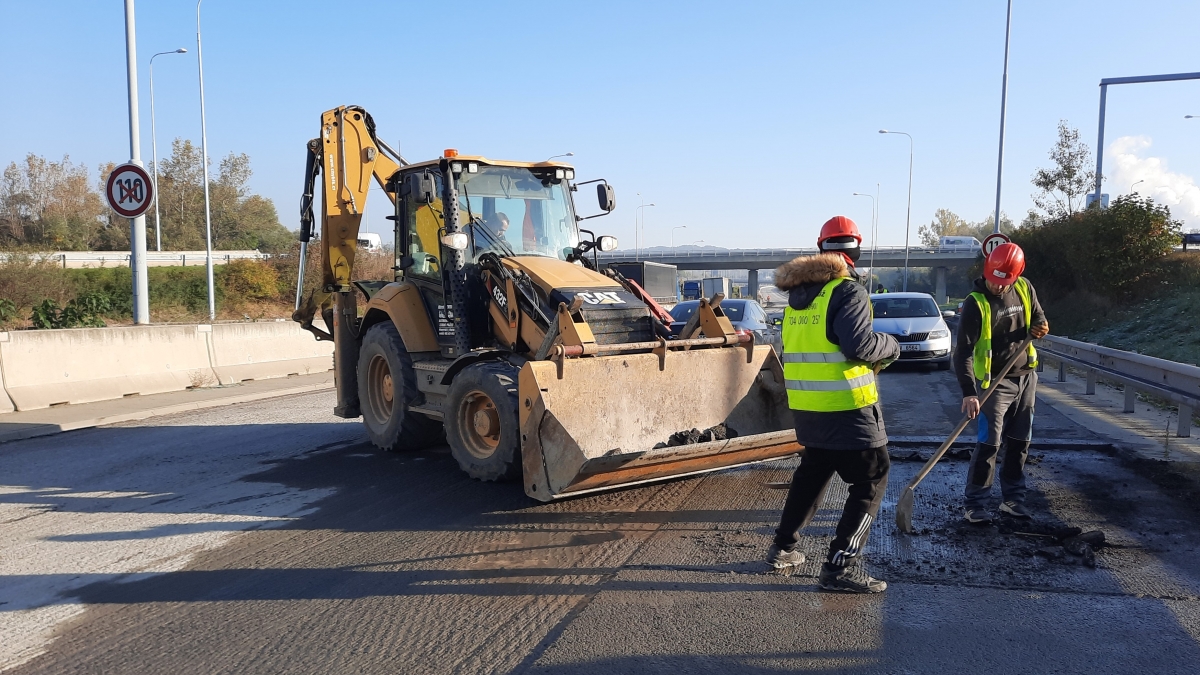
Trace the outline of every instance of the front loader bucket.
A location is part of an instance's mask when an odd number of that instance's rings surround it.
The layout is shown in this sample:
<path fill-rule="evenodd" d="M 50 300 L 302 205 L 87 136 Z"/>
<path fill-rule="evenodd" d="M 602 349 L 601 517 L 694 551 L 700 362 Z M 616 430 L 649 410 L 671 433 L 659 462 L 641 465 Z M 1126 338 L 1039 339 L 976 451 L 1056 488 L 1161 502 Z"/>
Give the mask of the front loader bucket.
<path fill-rule="evenodd" d="M 755 346 L 752 351 L 742 348 L 716 348 L 669 352 L 662 358 L 657 354 L 624 354 L 526 363 L 521 370 L 519 383 L 524 482 L 527 495 L 542 501 L 609 488 L 698 473 L 793 455 L 799 451 L 784 388 L 781 364 L 770 346 Z M 666 447 L 672 433 L 707 429 L 722 424 L 729 430 L 730 439 Z"/>

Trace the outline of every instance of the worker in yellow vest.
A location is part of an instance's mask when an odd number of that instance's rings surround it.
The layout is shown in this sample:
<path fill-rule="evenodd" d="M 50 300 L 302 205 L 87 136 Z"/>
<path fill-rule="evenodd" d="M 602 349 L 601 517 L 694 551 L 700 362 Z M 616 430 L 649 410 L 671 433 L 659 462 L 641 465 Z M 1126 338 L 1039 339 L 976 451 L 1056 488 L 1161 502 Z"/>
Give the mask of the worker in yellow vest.
<path fill-rule="evenodd" d="M 849 485 L 849 495 L 818 579 L 821 589 L 865 593 L 884 592 L 887 583 L 871 577 L 861 565 L 862 551 L 884 494 L 890 465 L 885 428 L 876 383 L 878 369 L 899 357 L 900 348 L 894 336 L 873 332 L 871 301 L 853 266 L 860 256 L 861 236 L 854 221 L 838 215 L 824 224 L 818 239 L 819 255 L 795 258 L 775 272 L 775 286 L 789 293 L 789 303 L 784 313 L 782 334 L 784 379 L 799 443 L 805 448 L 799 468 L 795 471 L 767 562 L 776 570 L 788 570 L 804 563 L 805 557 L 799 549 L 799 531 L 811 522 L 834 473 Z"/>
<path fill-rule="evenodd" d="M 992 379 L 1016 353 L 1028 335 L 1039 338 L 1048 334 L 1049 327 L 1033 287 L 1022 275 L 1025 265 L 1022 248 L 1012 243 L 1002 243 L 985 258 L 983 277 L 975 281 L 974 290 L 964 302 L 953 359 L 957 377 L 963 393 L 962 410 L 973 418 L 978 417 L 977 445 L 970 462 L 965 489 L 964 517 L 969 523 L 986 524 L 993 520 L 988 504 L 1001 445 L 1005 448 L 1000 474 L 1002 497 L 1000 513 L 1027 520 L 1032 514 L 1025 504 L 1026 490 L 1023 468 L 1031 441 L 1037 382 L 1037 353 L 1032 344 L 1019 356 L 1010 373 L 1000 381 Z M 989 387 L 995 390 L 982 407 L 979 398 Z"/>

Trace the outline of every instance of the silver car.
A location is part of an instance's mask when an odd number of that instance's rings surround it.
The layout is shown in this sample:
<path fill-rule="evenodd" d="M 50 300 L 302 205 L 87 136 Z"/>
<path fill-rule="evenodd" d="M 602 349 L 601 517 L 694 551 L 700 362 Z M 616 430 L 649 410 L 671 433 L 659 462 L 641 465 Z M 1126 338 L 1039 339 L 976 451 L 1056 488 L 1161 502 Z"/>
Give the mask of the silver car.
<path fill-rule="evenodd" d="M 893 335 L 900 344 L 900 361 L 936 364 L 940 370 L 948 370 L 951 365 L 951 333 L 937 304 L 928 293 L 884 293 L 871 295 L 874 316 L 873 325 L 875 331 Z"/>

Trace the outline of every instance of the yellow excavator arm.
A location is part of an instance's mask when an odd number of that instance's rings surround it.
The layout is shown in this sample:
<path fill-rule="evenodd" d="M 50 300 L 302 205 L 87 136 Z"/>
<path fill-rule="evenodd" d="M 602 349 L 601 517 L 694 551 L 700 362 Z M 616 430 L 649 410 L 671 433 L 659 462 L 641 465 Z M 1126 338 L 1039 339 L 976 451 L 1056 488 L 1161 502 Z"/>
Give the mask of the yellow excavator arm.
<path fill-rule="evenodd" d="M 397 196 L 389 187 L 389 181 L 405 162 L 400 155 L 375 138 L 374 122 L 366 111 L 356 106 L 342 106 L 322 113 L 320 137 L 309 141 L 305 188 L 302 200 L 300 269 L 294 318 L 320 339 L 330 340 L 333 336 L 311 325 L 316 312 L 330 309 L 333 292 L 350 292 L 359 231 L 372 178 L 376 181 L 394 205 Z M 322 245 L 322 284 L 310 290 L 305 299 L 304 278 L 308 245 L 314 234 L 313 196 L 318 175 L 324 175 L 319 241 Z"/>

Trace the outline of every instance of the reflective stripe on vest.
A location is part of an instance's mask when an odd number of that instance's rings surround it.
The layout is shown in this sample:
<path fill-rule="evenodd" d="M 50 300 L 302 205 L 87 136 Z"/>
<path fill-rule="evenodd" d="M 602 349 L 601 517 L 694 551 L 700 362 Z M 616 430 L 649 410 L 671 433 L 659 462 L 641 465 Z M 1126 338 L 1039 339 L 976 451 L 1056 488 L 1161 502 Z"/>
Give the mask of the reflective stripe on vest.
<path fill-rule="evenodd" d="M 782 334 L 784 375 L 790 409 L 817 412 L 830 412 L 859 409 L 877 403 L 878 395 L 875 378 L 870 365 L 860 361 L 847 359 L 838 346 L 828 340 L 826 332 L 830 296 L 837 286 L 845 282 L 854 283 L 848 278 L 840 278 L 828 282 L 809 306 L 803 310 L 785 309 Z"/>
<path fill-rule="evenodd" d="M 992 317 L 990 303 L 982 293 L 975 291 L 968 296 L 975 300 L 981 314 L 981 329 L 979 338 L 975 344 L 973 359 L 973 369 L 976 380 L 980 382 L 983 389 L 989 388 L 991 383 L 992 357 Z M 1026 329 L 1030 327 L 1032 315 L 1032 306 L 1028 283 L 1023 277 L 1018 277 L 1013 287 L 1022 303 Z M 1036 350 L 1031 343 L 1027 349 L 1028 367 L 1036 368 L 1038 364 Z"/>

